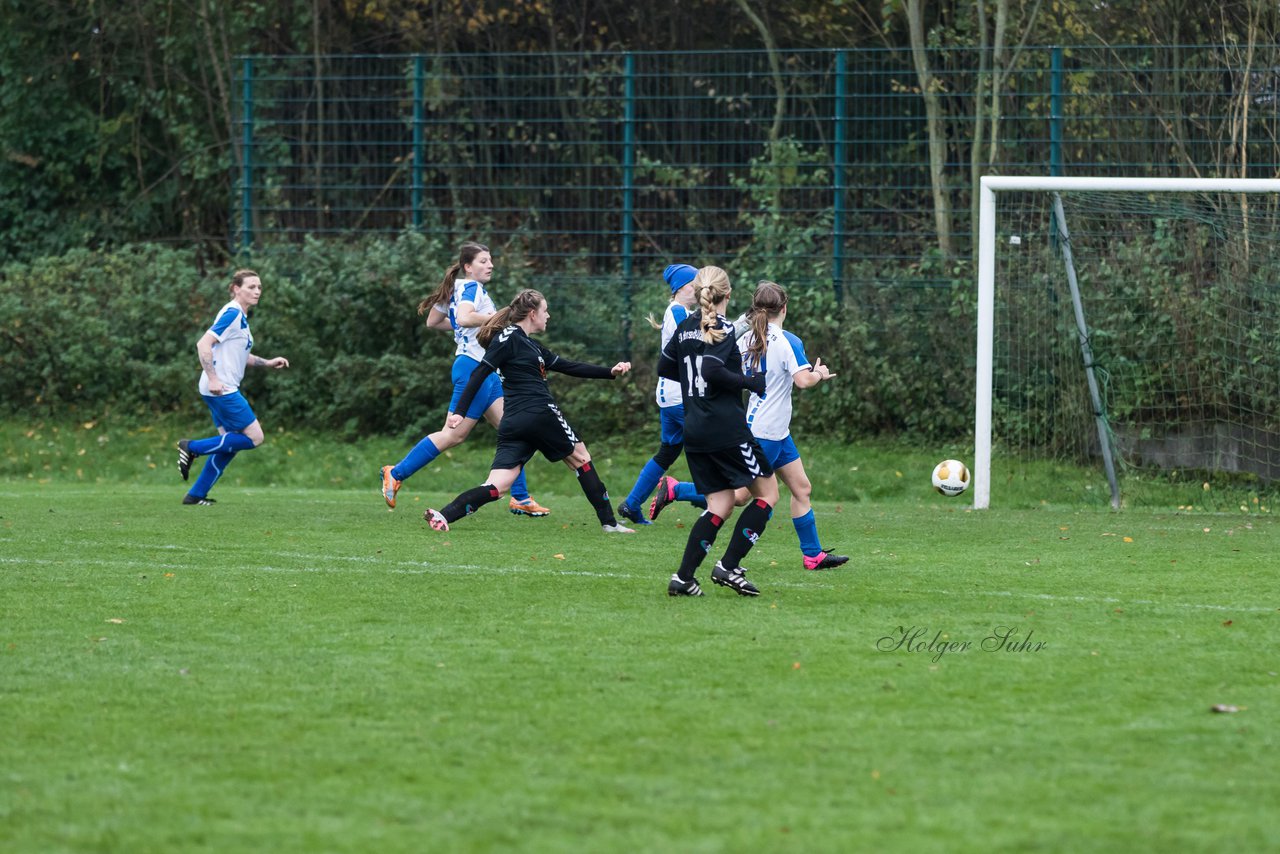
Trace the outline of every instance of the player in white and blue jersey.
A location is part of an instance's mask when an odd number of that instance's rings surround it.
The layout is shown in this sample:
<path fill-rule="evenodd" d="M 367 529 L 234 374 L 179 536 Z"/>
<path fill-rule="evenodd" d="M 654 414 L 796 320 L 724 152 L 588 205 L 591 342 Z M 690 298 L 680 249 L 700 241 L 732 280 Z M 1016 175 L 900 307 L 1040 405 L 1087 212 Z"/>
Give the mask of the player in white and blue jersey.
<path fill-rule="evenodd" d="M 820 545 L 814 512 L 810 501 L 812 486 L 790 431 L 793 387 L 807 388 L 836 377 L 819 359 L 810 364 L 801 339 L 782 328 L 787 312 L 787 294 L 780 285 L 763 280 L 757 287 L 751 308 L 745 317 L 745 331 L 738 339 L 745 375 L 763 374 L 765 378 L 764 394 L 751 393 L 746 412 L 747 424 L 777 476 L 791 492 L 791 518 L 800 542 L 804 567 L 810 571 L 842 566 L 849 557 L 830 553 Z M 688 486 L 664 477 L 654 502 L 654 516 L 671 501 L 687 500 Z M 744 504 L 750 496 L 740 489 L 736 501 Z"/>
<path fill-rule="evenodd" d="M 419 315 L 426 315 L 428 328 L 452 332 L 456 345 L 455 358 L 452 368 L 453 392 L 448 412 L 452 412 L 486 350 L 477 340 L 478 331 L 497 310 L 485 287 L 491 279 L 495 267 L 489 249 L 481 243 L 467 242 L 462 245 L 458 261 L 447 270 L 438 289 L 418 305 Z M 440 454 L 464 441 L 482 417 L 497 429 L 504 413 L 504 391 L 499 376 L 492 373 L 474 397 L 458 426 L 450 426 L 448 419 L 442 428 L 419 441 L 398 464 L 381 467 L 382 495 L 389 508 L 395 508 L 397 491 L 405 480 L 434 460 Z M 522 470 L 512 487 L 509 510 L 514 514 L 541 518 L 552 512 L 531 499 Z"/>
<path fill-rule="evenodd" d="M 643 525 L 652 524 L 644 515 L 643 509 L 658 482 L 679 457 L 683 449 L 684 437 L 684 406 L 680 383 L 660 376 L 657 381 L 655 397 L 660 413 L 660 448 L 641 470 L 629 494 L 617 507 L 618 515 L 636 524 Z M 671 292 L 670 300 L 660 325 L 650 316 L 649 323 L 660 331 L 660 351 L 665 348 L 678 325 L 686 319 L 696 306 L 692 282 L 697 272 L 695 268 L 686 264 L 672 264 L 664 270 L 663 277 Z"/>
<path fill-rule="evenodd" d="M 249 324 L 249 312 L 260 300 L 262 289 L 260 277 L 253 270 L 239 270 L 233 274 L 229 288 L 232 299 L 219 312 L 213 324 L 197 342 L 196 347 L 202 371 L 199 383 L 199 390 L 211 413 L 218 435 L 200 439 L 183 439 L 178 442 L 178 470 L 184 481 L 188 480 L 191 465 L 197 456 L 208 456 L 202 471 L 181 502 L 187 505 L 211 505 L 215 501 L 207 496 L 237 452 L 254 449 L 266 439 L 263 428 L 239 389 L 247 367 L 288 368 L 290 363 L 283 356 L 266 359 L 252 354 L 253 339 Z"/>

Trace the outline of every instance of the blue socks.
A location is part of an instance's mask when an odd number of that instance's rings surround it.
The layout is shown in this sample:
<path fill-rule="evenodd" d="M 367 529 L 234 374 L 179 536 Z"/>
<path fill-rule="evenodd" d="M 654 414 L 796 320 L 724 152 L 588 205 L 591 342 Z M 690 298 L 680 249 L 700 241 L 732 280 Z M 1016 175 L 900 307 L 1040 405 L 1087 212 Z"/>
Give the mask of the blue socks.
<path fill-rule="evenodd" d="M 189 490 L 188 494 L 198 498 L 205 498 L 214 485 L 221 476 L 229 463 L 233 460 L 235 455 L 235 451 L 222 451 L 208 456 L 198 478 Z M 245 438 L 242 434 L 227 434 L 228 436 L 235 435 Z M 194 448 L 197 442 L 191 442 L 190 447 Z"/>
<path fill-rule="evenodd" d="M 802 516 L 792 518 L 792 522 L 800 542 L 802 553 L 809 557 L 815 557 L 822 552 L 817 532 L 816 519 L 812 509 Z"/>
<path fill-rule="evenodd" d="M 675 488 L 675 494 L 676 500 L 689 502 L 695 506 L 705 509 L 707 505 L 704 497 L 691 482 L 686 482 L 680 481 Z"/>
<path fill-rule="evenodd" d="M 391 475 L 397 480 L 405 480 L 435 459 L 441 453 L 428 436 L 423 438 L 392 470 Z"/>
<path fill-rule="evenodd" d="M 524 467 L 522 467 L 520 472 L 510 488 L 511 496 L 518 502 L 522 503 L 529 500 L 530 496 L 526 483 Z"/>
<path fill-rule="evenodd" d="M 255 446 L 250 438 L 239 432 L 227 432 L 227 433 L 205 439 L 191 440 L 188 445 L 191 451 L 199 455 L 212 455 L 224 452 L 233 453 L 244 450 L 252 450 Z"/>
<path fill-rule="evenodd" d="M 252 450 L 255 446 L 251 439 L 239 432 L 228 432 L 218 436 L 189 441 L 188 446 L 191 451 L 207 458 L 196 481 L 189 490 L 188 495 L 199 498 L 205 498 L 238 451 Z"/>
<path fill-rule="evenodd" d="M 651 458 L 642 469 L 632 489 L 625 500 L 626 506 L 639 513 L 654 490 L 659 480 L 666 470 Z"/>

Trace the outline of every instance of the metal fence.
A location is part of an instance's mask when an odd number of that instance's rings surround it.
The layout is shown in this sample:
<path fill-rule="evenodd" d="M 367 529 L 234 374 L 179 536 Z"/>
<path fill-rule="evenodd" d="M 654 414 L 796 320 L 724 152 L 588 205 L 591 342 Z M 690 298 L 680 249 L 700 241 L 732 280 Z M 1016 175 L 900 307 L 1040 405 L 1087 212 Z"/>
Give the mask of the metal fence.
<path fill-rule="evenodd" d="M 920 264 L 937 241 L 924 106 L 911 56 L 896 50 L 762 52 L 247 57 L 240 59 L 240 179 L 234 219 L 238 246 L 286 242 L 304 236 L 420 230 L 455 242 L 474 237 L 519 256 L 541 275 L 649 277 L 673 260 L 752 266 L 751 274 L 834 282 L 839 291 L 891 279 Z M 1233 45 L 1027 48 L 999 86 L 999 124 L 985 123 L 978 171 L 990 174 L 1275 176 L 1280 165 L 1280 45 L 1259 45 L 1251 59 Z M 946 125 L 945 187 L 958 256 L 968 255 L 977 94 L 991 78 L 977 50 L 929 50 Z"/>

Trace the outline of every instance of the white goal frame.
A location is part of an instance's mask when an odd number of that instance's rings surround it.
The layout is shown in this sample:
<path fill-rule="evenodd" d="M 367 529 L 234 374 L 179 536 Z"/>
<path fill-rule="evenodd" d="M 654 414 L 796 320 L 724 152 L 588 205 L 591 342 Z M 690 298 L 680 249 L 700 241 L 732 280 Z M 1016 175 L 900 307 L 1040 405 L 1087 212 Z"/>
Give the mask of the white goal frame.
<path fill-rule="evenodd" d="M 1077 177 L 1039 177 L 983 176 L 980 180 L 980 192 L 977 327 L 977 349 L 975 395 L 975 447 L 972 471 L 974 509 L 988 509 L 990 504 L 990 483 L 994 337 L 996 220 L 996 193 L 1004 191 L 1072 191 L 1187 192 L 1280 193 L 1280 180 L 1259 179 Z"/>

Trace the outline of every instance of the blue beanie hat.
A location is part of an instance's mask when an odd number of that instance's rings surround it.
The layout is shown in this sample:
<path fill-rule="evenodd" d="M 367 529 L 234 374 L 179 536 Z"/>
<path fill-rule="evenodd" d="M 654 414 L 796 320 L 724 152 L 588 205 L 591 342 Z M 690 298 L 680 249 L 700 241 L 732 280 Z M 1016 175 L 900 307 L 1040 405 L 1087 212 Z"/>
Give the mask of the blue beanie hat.
<path fill-rule="evenodd" d="M 695 268 L 687 264 L 674 264 L 669 266 L 664 270 L 663 277 L 670 287 L 673 294 L 693 280 L 697 273 Z"/>

